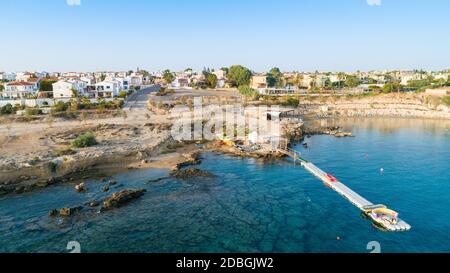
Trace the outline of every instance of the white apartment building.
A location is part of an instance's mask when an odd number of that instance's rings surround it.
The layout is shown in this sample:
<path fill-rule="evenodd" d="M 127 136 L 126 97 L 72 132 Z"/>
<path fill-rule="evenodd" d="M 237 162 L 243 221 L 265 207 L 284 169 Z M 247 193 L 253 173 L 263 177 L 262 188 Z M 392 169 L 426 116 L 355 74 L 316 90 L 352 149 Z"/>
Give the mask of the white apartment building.
<path fill-rule="evenodd" d="M 111 98 L 116 97 L 119 95 L 120 89 L 120 82 L 118 81 L 105 81 L 107 80 L 100 82 L 95 84 L 95 97 L 98 98 L 98 97 L 105 98 Z"/>
<path fill-rule="evenodd" d="M 4 84 L 5 89 L 2 93 L 2 97 L 5 98 L 29 98 L 37 95 L 38 90 L 36 87 L 35 83 L 25 82 L 12 82 Z"/>
<path fill-rule="evenodd" d="M 70 98 L 74 97 L 74 91 L 76 92 L 78 96 L 85 96 L 85 91 L 86 83 L 82 81 L 58 81 L 52 85 L 53 87 L 53 97 L 56 98 Z"/>

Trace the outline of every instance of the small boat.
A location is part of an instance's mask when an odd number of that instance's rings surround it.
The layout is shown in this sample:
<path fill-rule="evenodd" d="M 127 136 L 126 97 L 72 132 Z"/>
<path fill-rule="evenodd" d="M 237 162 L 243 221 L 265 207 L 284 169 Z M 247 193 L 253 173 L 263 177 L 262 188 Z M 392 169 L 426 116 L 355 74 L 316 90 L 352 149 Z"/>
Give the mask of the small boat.
<path fill-rule="evenodd" d="M 398 221 L 398 213 L 392 210 L 385 208 L 380 208 L 372 211 L 370 214 L 371 217 L 374 221 L 383 226 L 386 226 L 397 225 Z"/>
<path fill-rule="evenodd" d="M 364 208 L 366 215 L 370 217 L 374 223 L 374 224 L 383 228 L 390 231 L 409 230 L 410 226 L 405 223 L 398 218 L 399 214 L 397 212 L 387 208 L 385 205 L 374 205 L 372 206 L 368 206 Z"/>
<path fill-rule="evenodd" d="M 327 176 L 331 183 L 332 182 L 337 182 L 338 180 L 330 174 L 327 174 Z"/>

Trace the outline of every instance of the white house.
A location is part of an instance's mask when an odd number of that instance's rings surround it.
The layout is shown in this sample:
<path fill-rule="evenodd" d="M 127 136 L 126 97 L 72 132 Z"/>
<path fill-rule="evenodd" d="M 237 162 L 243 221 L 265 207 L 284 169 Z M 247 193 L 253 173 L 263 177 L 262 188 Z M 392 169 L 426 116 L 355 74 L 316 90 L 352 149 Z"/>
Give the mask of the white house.
<path fill-rule="evenodd" d="M 130 88 L 130 78 L 128 77 L 123 77 L 125 78 L 120 77 L 118 78 L 114 79 L 120 83 L 120 90 L 128 91 Z"/>
<path fill-rule="evenodd" d="M 138 74 L 134 74 L 129 77 L 129 85 L 132 86 L 141 86 L 143 83 L 143 76 Z"/>
<path fill-rule="evenodd" d="M 35 77 L 40 78 L 38 79 L 42 79 L 48 77 L 49 73 L 44 71 L 40 72 L 36 72 L 34 73 Z"/>
<path fill-rule="evenodd" d="M 404 72 L 406 73 L 401 73 L 400 78 L 401 84 L 404 85 L 408 85 L 408 84 L 410 81 L 421 80 L 425 77 L 422 76 L 422 74 L 416 73 L 410 73 Z"/>
<path fill-rule="evenodd" d="M 189 87 L 189 79 L 180 77 L 178 77 L 171 83 L 171 87 L 174 88 L 185 88 Z"/>
<path fill-rule="evenodd" d="M 5 72 L 3 73 L 1 73 L 0 80 L 10 81 L 14 81 L 16 80 L 16 76 L 15 73 L 11 73 Z"/>
<path fill-rule="evenodd" d="M 108 98 L 116 97 L 119 95 L 120 89 L 120 82 L 116 81 L 104 81 L 95 84 L 95 97 L 99 97 Z"/>
<path fill-rule="evenodd" d="M 224 79 L 218 79 L 217 81 L 216 88 L 224 88 L 226 84 L 226 80 Z"/>
<path fill-rule="evenodd" d="M 86 83 L 86 85 L 94 85 L 95 83 L 95 81 L 94 77 L 84 76 L 80 78 L 80 81 L 82 81 Z"/>
<path fill-rule="evenodd" d="M 53 97 L 56 98 L 70 98 L 74 96 L 73 91 L 76 91 L 78 96 L 84 96 L 85 94 L 85 89 L 86 83 L 82 81 L 58 81 L 52 85 L 53 87 Z"/>
<path fill-rule="evenodd" d="M 211 73 L 215 75 L 216 75 L 217 79 L 220 80 L 226 79 L 226 72 L 222 70 L 218 70 Z"/>
<path fill-rule="evenodd" d="M 25 82 L 11 82 L 4 85 L 5 89 L 1 96 L 4 98 L 26 98 L 35 96 L 37 94 L 38 90 L 36 87 L 35 83 Z"/>
<path fill-rule="evenodd" d="M 34 74 L 27 72 L 20 72 L 16 74 L 16 78 L 15 80 L 19 82 L 27 82 L 29 79 L 34 77 Z"/>

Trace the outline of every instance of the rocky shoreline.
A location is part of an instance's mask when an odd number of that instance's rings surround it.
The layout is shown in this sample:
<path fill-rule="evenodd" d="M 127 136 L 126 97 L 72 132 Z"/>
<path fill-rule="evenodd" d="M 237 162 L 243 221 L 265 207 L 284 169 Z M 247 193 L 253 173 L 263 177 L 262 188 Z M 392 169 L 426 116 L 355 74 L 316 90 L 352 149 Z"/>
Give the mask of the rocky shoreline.
<path fill-rule="evenodd" d="M 92 126 L 73 129 L 66 131 L 59 130 L 45 134 L 42 138 L 49 149 L 22 155 L 17 150 L 17 156 L 0 158 L 0 195 L 11 193 L 19 194 L 59 183 L 76 181 L 94 176 L 100 177 L 105 173 L 114 172 L 129 169 L 131 164 L 139 162 L 151 156 L 160 154 L 162 150 L 173 143 L 170 137 L 170 126 L 158 124 L 146 124 L 142 126 L 114 125 L 107 125 Z M 88 148 L 75 148 L 67 146 L 72 139 L 88 131 L 94 132 L 99 144 Z M 35 162 L 30 162 L 30 157 L 33 157 Z"/>
<path fill-rule="evenodd" d="M 179 170 L 187 166 L 200 164 L 199 155 L 191 154 L 192 151 L 200 151 L 192 145 L 184 144 L 174 141 L 170 136 L 171 121 L 166 112 L 159 116 L 159 121 L 141 120 L 135 125 L 121 124 L 115 120 L 112 124 L 80 125 L 66 129 L 63 125 L 58 129 L 44 128 L 31 136 L 25 134 L 9 137 L 8 145 L 18 142 L 0 155 L 0 196 L 12 193 L 20 194 L 60 183 L 82 181 L 89 178 L 105 176 L 109 173 L 123 171 L 136 168 L 165 168 Z M 450 113 L 447 107 L 432 104 L 430 100 L 420 95 L 394 95 L 390 94 L 364 98 L 349 98 L 303 99 L 294 113 L 306 119 L 320 119 L 326 117 L 335 118 L 353 116 L 366 116 L 371 117 L 390 116 L 438 118 L 450 119 Z M 353 134 L 336 127 L 306 126 L 297 118 L 284 118 L 281 124 L 285 136 L 291 141 L 301 142 L 304 137 L 319 134 L 325 134 L 337 137 L 352 137 Z M 284 157 L 281 153 L 265 151 L 239 145 L 232 147 L 211 142 L 200 149 L 241 157 L 251 157 L 267 160 Z M 70 142 L 78 136 L 87 132 L 94 132 L 99 144 L 93 147 L 77 149 L 70 147 Z M 36 147 L 28 147 L 29 151 L 21 151 L 28 145 L 29 137 Z M 186 149 L 180 152 L 180 145 Z"/>
<path fill-rule="evenodd" d="M 381 94 L 381 95 L 362 97 L 325 97 L 313 99 L 309 98 L 300 101 L 297 111 L 298 114 L 306 117 L 321 118 L 361 117 L 365 117 L 369 118 L 376 117 L 407 118 L 445 119 L 450 121 L 450 108 L 440 103 L 438 98 L 421 94 Z"/>

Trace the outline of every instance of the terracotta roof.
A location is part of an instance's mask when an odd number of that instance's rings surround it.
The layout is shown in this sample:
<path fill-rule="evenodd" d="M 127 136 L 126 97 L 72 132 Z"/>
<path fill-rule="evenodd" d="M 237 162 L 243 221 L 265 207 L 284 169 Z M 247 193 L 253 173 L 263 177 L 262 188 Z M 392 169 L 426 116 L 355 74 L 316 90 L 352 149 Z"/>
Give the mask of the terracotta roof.
<path fill-rule="evenodd" d="M 10 83 L 7 83 L 7 86 L 34 86 L 34 84 L 29 82 L 14 82 Z"/>

